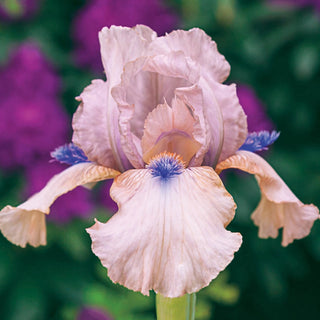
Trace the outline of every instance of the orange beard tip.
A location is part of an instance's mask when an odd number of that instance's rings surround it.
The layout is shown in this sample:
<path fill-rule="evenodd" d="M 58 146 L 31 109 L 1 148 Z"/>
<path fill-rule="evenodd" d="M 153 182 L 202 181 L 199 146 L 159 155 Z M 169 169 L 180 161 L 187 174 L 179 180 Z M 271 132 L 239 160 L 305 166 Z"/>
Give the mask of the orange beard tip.
<path fill-rule="evenodd" d="M 184 169 L 185 167 L 186 169 L 186 163 L 181 156 L 175 153 L 164 151 L 152 157 L 147 163 L 147 165 L 162 158 L 170 158 L 176 161 L 182 165 Z"/>

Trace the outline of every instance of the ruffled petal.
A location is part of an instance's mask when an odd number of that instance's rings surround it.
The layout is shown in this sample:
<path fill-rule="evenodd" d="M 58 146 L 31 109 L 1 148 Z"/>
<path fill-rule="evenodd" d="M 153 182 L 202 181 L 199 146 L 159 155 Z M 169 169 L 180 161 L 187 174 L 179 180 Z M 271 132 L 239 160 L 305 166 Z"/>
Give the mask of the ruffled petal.
<path fill-rule="evenodd" d="M 128 62 L 146 54 L 148 49 L 149 43 L 156 37 L 156 33 L 146 26 L 139 25 L 133 28 L 111 26 L 110 28 L 103 28 L 99 35 L 103 63 L 107 77 L 107 82 L 100 80 L 96 80 L 84 90 L 79 99 L 81 103 L 73 118 L 73 130 L 74 128 L 73 142 L 82 148 L 90 160 L 105 166 L 117 169 L 121 171 L 132 168 L 132 164 L 128 160 L 122 149 L 118 124 L 119 114 L 118 108 L 110 93 L 112 87 L 120 82 L 120 78 L 125 64 Z"/>
<path fill-rule="evenodd" d="M 223 56 L 218 52 L 216 44 L 204 31 L 195 28 L 188 31 L 178 30 L 172 32 L 166 36 L 155 39 L 150 46 L 150 51 L 155 54 L 168 54 L 174 51 L 182 51 L 185 56 L 198 63 L 200 70 L 201 77 L 199 84 L 204 92 L 205 106 L 204 110 L 205 116 L 210 128 L 211 136 L 209 149 L 203 164 L 213 166 L 236 152 L 246 139 L 247 133 L 247 127 L 246 116 L 237 98 L 235 85 L 222 85 L 221 83 L 226 80 L 230 72 L 230 66 Z M 220 125 L 223 121 L 223 127 Z"/>
<path fill-rule="evenodd" d="M 20 246 L 25 247 L 27 243 L 35 247 L 46 243 L 46 239 L 45 214 L 49 214 L 52 203 L 60 196 L 70 191 L 78 186 L 107 179 L 113 178 L 119 174 L 118 171 L 90 163 L 81 163 L 73 166 L 54 176 L 42 190 L 34 195 L 25 202 L 17 207 L 7 206 L 0 211 L 0 230 L 7 239 L 13 243 Z"/>
<path fill-rule="evenodd" d="M 217 82 L 201 77 L 198 85 L 202 88 L 204 104 L 203 112 L 209 128 L 210 138 L 210 144 L 202 165 L 207 165 L 215 167 L 218 162 L 235 153 L 244 142 L 247 135 L 247 127 L 246 116 L 240 104 L 236 94 L 236 89 L 235 85 L 223 85 Z"/>
<path fill-rule="evenodd" d="M 121 84 L 112 89 L 112 94 L 118 105 L 120 111 L 119 122 L 122 147 L 128 159 L 135 168 L 143 168 L 144 164 L 141 152 L 138 147 L 142 137 L 144 128 L 144 122 L 150 112 L 159 105 L 167 101 L 171 103 L 175 95 L 175 89 L 181 87 L 190 86 L 199 76 L 197 69 L 192 61 L 185 58 L 181 52 L 175 52 L 167 56 L 145 57 L 139 58 L 132 62 L 126 64 L 124 71 L 121 78 Z"/>
<path fill-rule="evenodd" d="M 112 90 L 112 95 L 117 102 L 121 112 L 120 117 L 120 128 L 122 136 L 122 146 L 128 158 L 135 168 L 142 168 L 143 166 L 135 146 L 134 140 L 142 138 L 144 126 L 144 121 L 149 113 L 158 105 L 167 101 L 171 103 L 175 96 L 184 101 L 184 103 L 191 107 L 199 124 L 198 128 L 195 133 L 195 139 L 203 145 L 190 165 L 194 166 L 201 165 L 205 154 L 207 159 L 206 163 L 211 165 L 217 163 L 219 155 L 221 151 L 223 140 L 223 119 L 220 107 L 214 94 L 207 81 L 199 76 L 199 65 L 188 57 L 185 57 L 182 51 L 177 52 L 172 52 L 167 55 L 162 55 L 146 58 L 142 58 L 126 65 L 124 72 L 122 76 L 121 84 Z"/>
<path fill-rule="evenodd" d="M 148 55 L 148 50 L 150 42 L 158 36 L 153 30 L 146 26 L 142 25 L 137 25 L 136 27 L 132 28 L 117 26 L 105 27 L 100 31 L 99 36 L 102 60 L 105 71 L 110 87 L 112 87 L 120 82 L 120 78 L 126 63 L 130 61 L 133 61 L 139 57 Z"/>
<path fill-rule="evenodd" d="M 175 51 L 182 51 L 184 55 L 189 57 L 193 60 L 198 62 L 202 70 L 201 74 L 206 73 L 214 80 L 218 82 L 224 82 L 230 73 L 230 66 L 223 55 L 218 52 L 216 43 L 202 30 L 197 28 L 194 28 L 188 31 L 180 30 L 174 31 L 162 37 L 160 37 L 153 41 L 150 47 L 150 51 L 155 54 L 166 54 Z"/>
<path fill-rule="evenodd" d="M 154 57 L 149 63 L 147 68 L 153 72 L 163 73 L 165 69 L 167 73 L 176 77 L 178 73 L 189 81 L 175 87 L 174 94 L 186 103 L 194 108 L 194 113 L 198 116 L 202 131 L 203 131 L 202 138 L 205 137 L 202 144 L 202 147 L 190 165 L 195 166 L 203 164 L 207 165 L 215 166 L 217 162 L 223 146 L 224 136 L 224 124 L 223 120 L 222 107 L 217 99 L 216 92 L 206 78 L 200 73 L 201 69 L 198 61 L 191 60 L 191 57 L 185 56 L 183 51 L 182 51 L 168 53 L 167 60 L 172 62 L 167 64 L 167 68 L 164 68 L 165 56 L 161 55 Z M 180 62 L 185 60 L 185 65 Z M 176 57 L 170 60 L 169 57 Z M 213 85 L 217 86 L 218 82 Z"/>
<path fill-rule="evenodd" d="M 161 79 L 160 87 L 164 93 L 169 90 L 173 90 L 177 87 L 183 87 L 183 82 L 184 83 L 188 83 L 192 84 L 198 82 L 200 75 L 200 66 L 198 61 L 190 59 L 191 58 L 186 56 L 182 51 L 175 50 L 164 55 L 159 54 L 151 57 L 148 59 L 148 63 L 145 66 L 145 70 L 151 72 L 157 73 L 166 77 L 171 77 L 179 83 L 175 85 L 167 84 L 167 78 Z M 186 80 L 180 83 L 179 79 L 183 79 Z M 166 97 L 169 101 L 171 100 Z"/>
<path fill-rule="evenodd" d="M 222 146 L 223 138 L 223 128 L 222 115 L 219 107 L 211 89 L 208 87 L 206 82 L 201 79 L 200 80 L 203 86 L 199 83 L 189 87 L 177 88 L 175 92 L 177 97 L 190 107 L 193 112 L 194 116 L 197 120 L 198 125 L 195 128 L 194 135 L 197 141 L 201 143 L 201 147 L 195 156 L 190 162 L 190 166 L 199 166 L 204 162 L 207 164 L 213 165 L 217 160 Z M 207 106 L 211 106 L 208 109 Z"/>
<path fill-rule="evenodd" d="M 319 218 L 319 209 L 312 204 L 308 205 L 303 204 L 292 192 L 269 164 L 261 157 L 253 153 L 246 151 L 238 151 L 235 155 L 218 164 L 216 171 L 220 172 L 225 169 L 232 168 L 237 168 L 255 175 L 261 190 L 261 200 L 257 208 L 252 215 L 254 222 L 259 228 L 259 236 L 263 238 L 271 237 L 275 239 L 278 235 L 278 229 L 283 228 L 282 239 L 282 245 L 286 246 L 296 239 L 301 239 L 309 234 L 315 220 Z"/>
<path fill-rule="evenodd" d="M 174 99 L 172 108 L 171 109 L 167 103 L 157 106 L 152 112 L 150 112 L 145 122 L 144 128 L 145 127 L 143 136 L 141 142 L 144 162 L 148 163 L 152 157 L 165 151 L 178 154 L 182 157 L 185 163 L 188 164 L 190 160 L 197 152 L 202 145 L 194 139 L 193 134 L 196 121 L 191 112 L 192 112 L 180 99 Z"/>
<path fill-rule="evenodd" d="M 197 167 L 185 169 L 168 180 L 152 175 L 149 169 L 133 170 L 128 171 L 115 179 L 111 189 L 111 196 L 119 205 L 119 211 L 105 224 L 97 222 L 88 231 L 92 239 L 92 250 L 100 259 L 102 263 L 108 270 L 108 274 L 112 281 L 117 282 L 135 291 L 140 291 L 147 296 L 152 289 L 166 297 L 177 297 L 188 293 L 195 292 L 208 285 L 232 260 L 242 241 L 241 235 L 224 229 L 233 218 L 236 206 L 232 198 L 225 189 L 221 181 L 211 167 Z"/>
<path fill-rule="evenodd" d="M 78 108 L 73 117 L 73 134 L 72 141 L 84 151 L 89 160 L 110 168 L 114 168 L 123 171 L 126 167 L 130 167 L 126 158 L 121 148 L 118 120 L 119 115 L 119 111 L 115 102 L 109 98 L 109 83 L 101 80 L 94 80 L 82 93 L 78 99 L 81 103 Z"/>
<path fill-rule="evenodd" d="M 45 214 L 39 211 L 35 210 L 26 210 L 18 207 L 7 206 L 1 210 L 0 215 L 0 229 L 4 236 L 10 241 L 14 244 L 23 247 L 28 243 L 32 246 L 36 247 L 42 245 L 46 245 L 46 233 Z"/>
<path fill-rule="evenodd" d="M 232 155 L 242 146 L 246 139 L 247 135 L 247 117 L 244 111 L 239 103 L 239 100 L 237 96 L 235 84 L 225 85 L 218 83 L 211 82 L 210 84 L 214 92 L 219 105 L 221 109 L 224 126 L 223 131 L 223 142 L 221 151 L 218 162 L 220 162 L 224 160 Z"/>
<path fill-rule="evenodd" d="M 119 106 L 121 112 L 120 123 L 122 119 L 121 116 L 127 112 L 130 117 L 128 125 L 130 125 L 130 131 L 136 136 L 141 139 L 144 127 L 144 122 L 147 116 L 157 105 L 162 104 L 166 101 L 170 104 L 175 95 L 175 89 L 181 87 L 189 86 L 200 77 L 192 61 L 187 61 L 180 51 L 180 53 L 175 52 L 167 56 L 143 57 L 127 64 L 121 78 L 121 84 L 112 89 L 112 94 Z"/>

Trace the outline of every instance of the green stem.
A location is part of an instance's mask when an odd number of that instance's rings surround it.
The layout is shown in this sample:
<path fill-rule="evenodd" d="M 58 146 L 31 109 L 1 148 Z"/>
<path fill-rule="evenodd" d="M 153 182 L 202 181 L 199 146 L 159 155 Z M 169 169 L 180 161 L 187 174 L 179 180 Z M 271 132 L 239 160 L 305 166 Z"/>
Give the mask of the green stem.
<path fill-rule="evenodd" d="M 156 300 L 157 320 L 195 320 L 195 311 L 196 297 L 195 293 L 192 294 L 188 294 L 181 297 L 175 298 L 168 298 L 163 296 L 159 294 L 156 295 Z"/>

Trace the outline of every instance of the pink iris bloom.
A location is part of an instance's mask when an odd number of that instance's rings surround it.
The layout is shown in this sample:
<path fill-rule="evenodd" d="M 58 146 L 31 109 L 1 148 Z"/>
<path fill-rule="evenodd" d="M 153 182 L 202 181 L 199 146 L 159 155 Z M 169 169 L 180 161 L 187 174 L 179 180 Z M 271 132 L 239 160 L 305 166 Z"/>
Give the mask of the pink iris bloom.
<path fill-rule="evenodd" d="M 235 85 L 222 84 L 229 75 L 230 67 L 225 59 L 217 50 L 216 44 L 201 30 L 196 28 L 188 31 L 177 30 L 160 38 L 147 26 L 139 25 L 133 28 L 117 27 L 103 28 L 99 35 L 103 63 L 108 81 L 94 80 L 79 97 L 80 105 L 73 118 L 73 143 L 85 152 L 71 145 L 55 152 L 55 157 L 60 159 L 66 150 L 66 161 L 75 154 L 75 164 L 51 179 L 45 188 L 18 207 L 7 206 L 0 212 L 0 228 L 5 237 L 17 245 L 24 246 L 28 243 L 34 246 L 43 245 L 46 241 L 45 215 L 49 213 L 50 206 L 57 197 L 79 185 L 90 184 L 100 180 L 115 178 L 110 192 L 112 198 L 118 203 L 119 211 L 106 223 L 96 222 L 88 231 L 92 239 L 92 249 L 107 269 L 111 280 L 147 295 L 151 289 L 167 297 L 176 297 L 199 290 L 209 284 L 232 260 L 242 241 L 242 235 L 225 230 L 235 215 L 236 205 L 217 174 L 228 168 L 237 168 L 256 175 L 263 198 L 252 216 L 261 237 L 277 237 L 279 228 L 283 228 L 283 246 L 306 236 L 319 215 L 318 209 L 312 205 L 305 205 L 299 201 L 272 168 L 259 156 L 247 150 L 258 144 L 263 148 L 266 133 L 247 135 L 247 119 L 237 98 Z M 272 132 L 271 140 L 275 140 L 278 135 Z"/>

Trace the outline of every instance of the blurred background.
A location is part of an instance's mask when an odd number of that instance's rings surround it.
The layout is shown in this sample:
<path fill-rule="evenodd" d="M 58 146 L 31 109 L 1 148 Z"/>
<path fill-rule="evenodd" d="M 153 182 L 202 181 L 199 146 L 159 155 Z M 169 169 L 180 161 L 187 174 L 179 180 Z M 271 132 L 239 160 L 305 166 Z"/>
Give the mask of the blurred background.
<path fill-rule="evenodd" d="M 17 205 L 31 194 L 41 189 L 51 176 L 64 169 L 63 165 L 50 162 L 50 151 L 71 140 L 71 117 L 77 106 L 75 98 L 92 79 L 104 77 L 100 60 L 97 33 L 102 27 L 114 24 L 132 26 L 138 23 L 149 25 L 161 35 L 176 28 L 188 29 L 196 26 L 202 28 L 217 42 L 219 50 L 231 64 L 231 75 L 227 82 L 237 82 L 239 99 L 248 115 L 249 131 L 274 130 L 281 131 L 280 138 L 264 155 L 301 201 L 319 206 L 320 178 L 320 115 L 320 0 L 67 0 L 0 0 L 0 206 Z M 93 216 L 104 222 L 118 209 L 108 195 L 109 183 L 101 183 L 91 192 L 81 187 L 60 198 L 53 207 L 48 220 L 48 245 L 37 249 L 15 247 L 0 234 L 0 319 L 7 320 L 91 320 L 155 320 L 154 297 L 148 298 L 111 283 L 104 268 L 90 250 L 90 239 L 84 228 L 93 225 Z M 224 176 L 226 186 L 238 205 L 237 214 L 229 229 L 241 232 L 244 239 L 243 244 L 233 261 L 223 273 L 197 295 L 197 320 L 220 319 L 320 319 L 320 290 L 320 225 L 316 222 L 310 236 L 283 248 L 280 244 L 280 238 L 264 240 L 257 238 L 257 229 L 249 217 L 259 201 L 259 190 L 253 177 L 233 170 Z"/>

